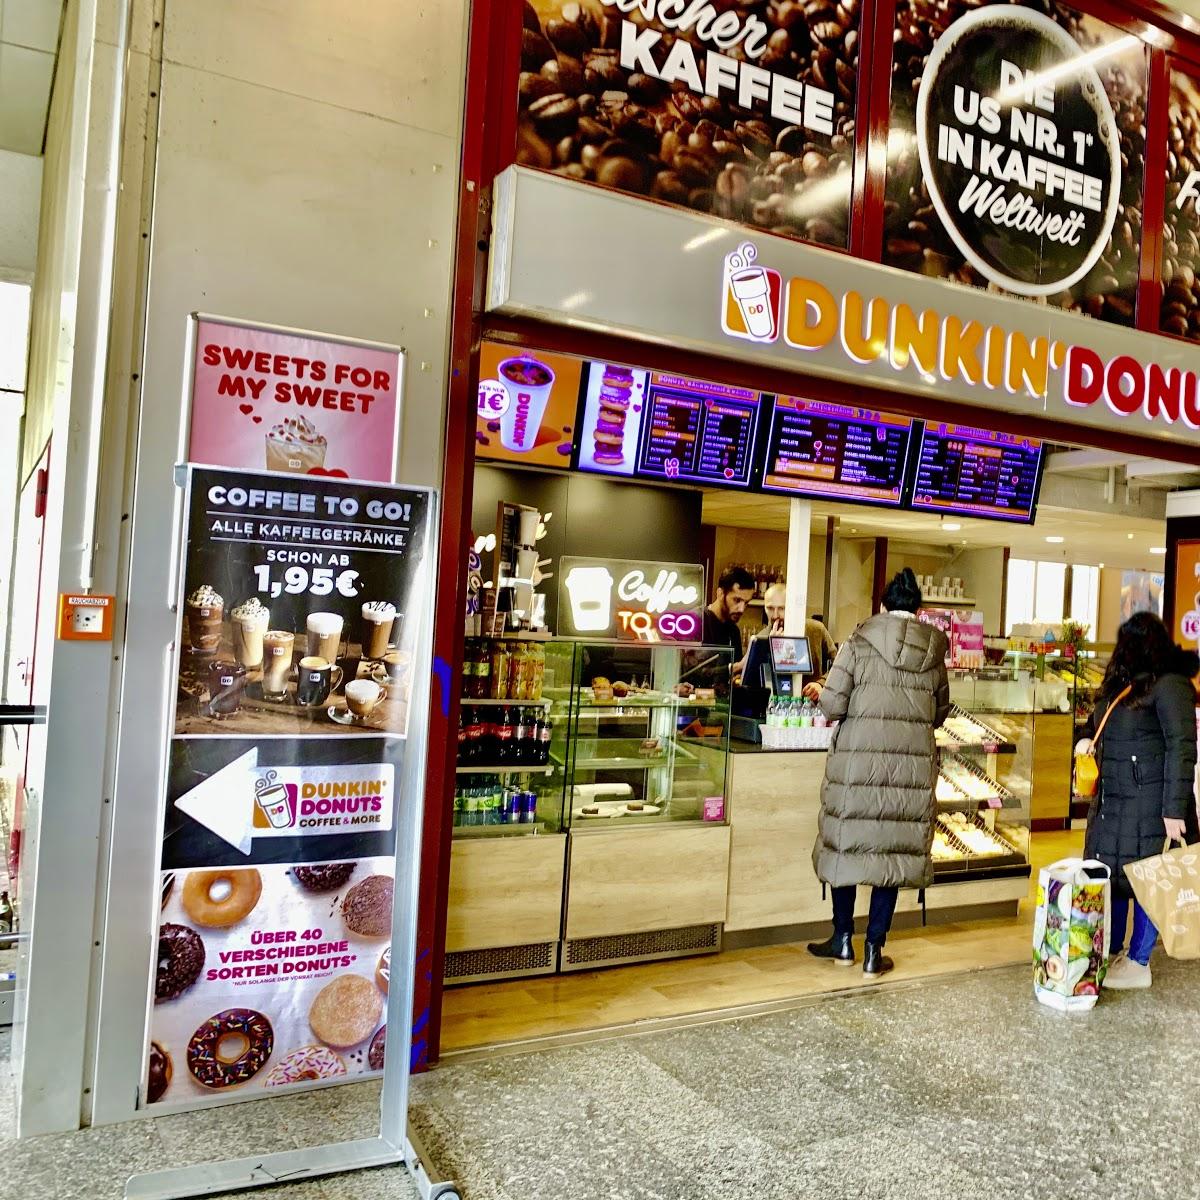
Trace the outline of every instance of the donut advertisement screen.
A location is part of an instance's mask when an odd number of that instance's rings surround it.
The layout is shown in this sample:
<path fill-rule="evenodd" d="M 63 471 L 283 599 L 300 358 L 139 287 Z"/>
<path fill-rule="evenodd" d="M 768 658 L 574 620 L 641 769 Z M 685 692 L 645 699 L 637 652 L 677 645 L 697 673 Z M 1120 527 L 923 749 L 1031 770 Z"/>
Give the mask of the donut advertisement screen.
<path fill-rule="evenodd" d="M 1042 471 L 1043 445 L 1038 440 L 971 427 L 929 422 L 922 436 L 911 505 L 912 509 L 1025 523 L 1033 523 Z"/>
<path fill-rule="evenodd" d="M 762 398 L 756 391 L 615 364 L 592 362 L 587 369 L 579 424 L 578 465 L 581 470 L 648 480 L 697 484 L 716 487 L 747 488 L 750 483 Z"/>
<path fill-rule="evenodd" d="M 763 490 L 899 507 L 902 500 L 913 426 L 912 420 L 864 408 L 780 395 L 775 403 L 763 480 Z"/>

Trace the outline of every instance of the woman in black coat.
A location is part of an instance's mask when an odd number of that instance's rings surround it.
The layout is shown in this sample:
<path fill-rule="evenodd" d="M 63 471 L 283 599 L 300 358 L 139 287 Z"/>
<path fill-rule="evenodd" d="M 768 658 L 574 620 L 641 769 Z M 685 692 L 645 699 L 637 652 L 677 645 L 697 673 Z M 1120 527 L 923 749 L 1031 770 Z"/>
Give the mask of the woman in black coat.
<path fill-rule="evenodd" d="M 1116 705 L 1099 741 L 1100 787 L 1089 811 L 1085 854 L 1106 864 L 1112 872 L 1112 922 L 1110 949 L 1114 961 L 1103 986 L 1117 989 L 1144 988 L 1151 986 L 1150 956 L 1159 932 L 1134 897 L 1123 868 L 1131 863 L 1161 853 L 1165 839 L 1184 840 L 1188 813 L 1195 806 L 1194 781 L 1197 752 L 1195 697 L 1187 659 L 1172 641 L 1161 619 L 1150 613 L 1137 613 L 1122 626 L 1088 730 L 1094 729 L 1113 700 L 1128 686 L 1131 692 Z M 1127 954 L 1124 950 L 1129 904 L 1133 905 L 1133 927 Z"/>

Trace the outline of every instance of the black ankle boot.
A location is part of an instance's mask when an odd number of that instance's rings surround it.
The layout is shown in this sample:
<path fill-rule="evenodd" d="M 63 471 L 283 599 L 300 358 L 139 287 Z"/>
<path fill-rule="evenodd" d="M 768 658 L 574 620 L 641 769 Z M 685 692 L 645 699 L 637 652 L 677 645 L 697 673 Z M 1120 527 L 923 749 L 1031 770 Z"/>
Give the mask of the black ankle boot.
<path fill-rule="evenodd" d="M 893 969 L 894 963 L 891 958 L 883 954 L 883 944 L 868 941 L 865 945 L 865 952 L 863 968 L 864 974 L 875 976 L 885 974 Z"/>
<path fill-rule="evenodd" d="M 854 964 L 855 958 L 851 935 L 834 933 L 828 940 L 818 943 L 810 943 L 807 947 L 809 953 L 818 958 L 832 960 L 835 964 L 843 966 L 850 966 Z"/>

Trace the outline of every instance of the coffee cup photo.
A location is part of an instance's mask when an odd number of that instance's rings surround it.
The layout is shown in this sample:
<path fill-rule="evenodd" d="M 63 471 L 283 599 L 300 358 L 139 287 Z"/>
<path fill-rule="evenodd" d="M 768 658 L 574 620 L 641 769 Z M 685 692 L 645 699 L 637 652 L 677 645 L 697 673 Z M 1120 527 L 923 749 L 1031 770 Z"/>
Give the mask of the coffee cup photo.
<path fill-rule="evenodd" d="M 342 678 L 342 669 L 317 656 L 306 656 L 300 660 L 297 669 L 297 700 L 300 705 L 307 707 L 316 707 L 326 703 L 334 690 L 340 685 Z"/>
<path fill-rule="evenodd" d="M 387 695 L 386 687 L 374 679 L 358 679 L 347 684 L 345 690 L 347 708 L 354 718 L 363 719 L 370 716 Z"/>

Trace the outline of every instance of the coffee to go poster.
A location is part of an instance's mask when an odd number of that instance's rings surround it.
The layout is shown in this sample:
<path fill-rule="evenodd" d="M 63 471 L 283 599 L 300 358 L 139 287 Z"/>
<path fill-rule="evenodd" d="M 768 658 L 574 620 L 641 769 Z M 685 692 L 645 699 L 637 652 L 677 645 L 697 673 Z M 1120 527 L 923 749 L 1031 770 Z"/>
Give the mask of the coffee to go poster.
<path fill-rule="evenodd" d="M 195 348 L 188 460 L 194 463 L 389 483 L 393 480 L 398 433 L 403 352 L 397 348 L 197 317 L 194 321 Z"/>
<path fill-rule="evenodd" d="M 311 733 L 322 737 L 400 735 L 406 733 L 416 633 L 422 618 L 423 589 L 416 586 L 426 568 L 429 498 L 425 491 L 312 477 L 193 468 L 189 484 L 180 611 L 175 732 L 181 736 L 289 737 Z"/>

